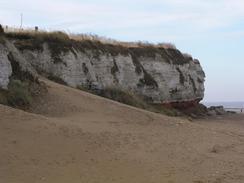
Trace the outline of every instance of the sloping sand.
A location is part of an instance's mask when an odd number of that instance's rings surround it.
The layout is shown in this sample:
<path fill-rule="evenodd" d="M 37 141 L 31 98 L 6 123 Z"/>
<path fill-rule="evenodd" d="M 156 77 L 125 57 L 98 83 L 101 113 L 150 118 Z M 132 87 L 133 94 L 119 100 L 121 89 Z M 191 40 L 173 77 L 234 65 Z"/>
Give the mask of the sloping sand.
<path fill-rule="evenodd" d="M 25 112 L 0 105 L 0 183 L 192 183 L 244 183 L 244 115 L 237 115 L 222 119 L 201 120 L 192 122 L 179 118 L 173 118 L 137 109 L 48 81 L 44 81 L 48 84 L 49 94 L 38 102 L 32 109 L 36 114 Z"/>

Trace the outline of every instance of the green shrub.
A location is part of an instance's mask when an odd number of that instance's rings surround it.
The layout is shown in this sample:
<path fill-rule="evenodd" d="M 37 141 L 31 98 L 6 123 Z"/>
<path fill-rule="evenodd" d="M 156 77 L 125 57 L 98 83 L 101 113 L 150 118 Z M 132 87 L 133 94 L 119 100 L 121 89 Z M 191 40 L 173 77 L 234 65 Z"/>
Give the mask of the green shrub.
<path fill-rule="evenodd" d="M 29 91 L 28 87 L 28 83 L 21 82 L 20 80 L 11 80 L 10 84 L 9 82 L 8 90 L 9 88 L 7 95 L 7 103 L 11 106 L 18 107 L 24 107 L 30 105 L 32 99 L 31 94 Z"/>
<path fill-rule="evenodd" d="M 152 108 L 152 110 L 150 111 L 163 114 L 170 116 L 182 116 L 183 114 L 178 110 L 172 107 L 171 108 L 163 106 L 162 104 L 151 104 Z"/>
<path fill-rule="evenodd" d="M 12 106 L 13 107 L 17 107 L 24 108 L 29 106 L 30 104 L 32 99 L 31 94 L 28 88 L 29 88 L 28 83 L 24 83 L 19 80 L 11 80 L 8 86 L 8 90 L 0 90 L 0 103 L 6 105 Z"/>
<path fill-rule="evenodd" d="M 77 89 L 94 94 L 99 96 L 113 100 L 118 102 L 136 107 L 144 109 L 146 109 L 149 107 L 142 97 L 137 96 L 131 92 L 122 90 L 118 88 L 110 87 L 108 87 L 104 89 L 99 90 L 93 89 L 83 86 L 78 86 Z"/>
<path fill-rule="evenodd" d="M 7 105 L 8 105 L 7 95 L 7 91 L 6 90 L 0 89 L 0 104 Z"/>
<path fill-rule="evenodd" d="M 0 44 L 5 44 L 5 40 L 3 36 L 0 35 Z"/>
<path fill-rule="evenodd" d="M 118 88 L 114 88 L 112 87 L 97 91 L 96 89 L 96 91 L 83 86 L 78 86 L 77 89 L 97 95 L 113 100 L 118 102 L 132 106 L 150 111 L 152 112 L 159 113 L 171 116 L 177 116 L 182 115 L 179 111 L 173 108 L 168 108 L 161 105 L 157 105 L 146 102 L 146 100 L 142 97 L 136 95 L 131 92 L 127 91 L 124 91 Z"/>
<path fill-rule="evenodd" d="M 24 110 L 28 110 L 31 105 L 31 104 L 36 97 L 39 97 L 46 93 L 47 91 L 46 85 L 42 82 L 35 82 L 28 80 L 22 81 L 17 79 L 11 78 L 9 83 L 8 85 L 8 89 L 6 90 L 0 88 L 0 104 L 6 105 Z"/>
<path fill-rule="evenodd" d="M 107 88 L 103 90 L 102 89 L 99 95 L 103 97 L 111 99 L 122 103 L 136 107 L 145 109 L 149 107 L 147 105 L 143 100 L 143 99 L 138 96 L 135 95 L 130 92 L 121 90 L 122 89 L 114 88 Z"/>

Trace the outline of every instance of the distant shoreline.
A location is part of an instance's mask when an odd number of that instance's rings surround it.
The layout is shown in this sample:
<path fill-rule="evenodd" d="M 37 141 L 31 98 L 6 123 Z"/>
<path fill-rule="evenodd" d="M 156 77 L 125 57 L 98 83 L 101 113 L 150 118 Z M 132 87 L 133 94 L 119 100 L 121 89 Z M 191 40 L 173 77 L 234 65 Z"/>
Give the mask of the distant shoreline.
<path fill-rule="evenodd" d="M 223 106 L 226 111 L 229 111 L 239 113 L 244 113 L 244 102 L 202 102 L 205 106 L 209 107 L 214 106 Z"/>
<path fill-rule="evenodd" d="M 237 108 L 239 109 L 244 108 L 244 101 L 239 101 L 241 102 L 202 102 L 204 105 L 208 107 L 213 106 L 222 106 L 227 109 L 228 108 Z"/>

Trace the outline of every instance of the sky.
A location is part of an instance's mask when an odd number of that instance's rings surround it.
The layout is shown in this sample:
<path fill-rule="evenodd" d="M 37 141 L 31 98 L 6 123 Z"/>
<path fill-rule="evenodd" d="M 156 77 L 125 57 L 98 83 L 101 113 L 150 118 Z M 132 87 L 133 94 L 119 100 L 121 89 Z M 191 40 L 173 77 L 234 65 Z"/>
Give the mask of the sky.
<path fill-rule="evenodd" d="M 38 26 L 42 29 L 51 30 L 62 30 L 71 33 L 91 33 L 124 41 L 146 41 L 154 43 L 165 42 L 170 42 L 176 45 L 178 49 L 185 53 L 189 53 L 195 58 L 199 59 L 206 74 L 205 88 L 206 88 L 204 101 L 210 102 L 223 101 L 244 101 L 244 0 L 139 0 L 0 0 L 0 23 L 6 25 L 20 27 L 20 14 L 23 13 L 23 26 L 30 27 Z"/>

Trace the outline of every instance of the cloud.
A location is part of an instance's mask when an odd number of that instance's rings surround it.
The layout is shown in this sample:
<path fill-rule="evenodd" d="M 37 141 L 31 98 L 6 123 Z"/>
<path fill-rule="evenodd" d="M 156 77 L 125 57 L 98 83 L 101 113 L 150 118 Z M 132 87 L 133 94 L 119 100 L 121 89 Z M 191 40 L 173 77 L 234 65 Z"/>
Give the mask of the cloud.
<path fill-rule="evenodd" d="M 81 1 L 75 0 L 21 0 L 1 0 L 0 5 L 1 6 L 0 19 L 1 23 L 6 24 L 14 25 L 18 26 L 20 21 L 20 13 L 24 13 L 24 25 L 29 26 L 33 26 L 38 25 L 44 28 L 68 30 L 75 32 L 115 32 L 130 31 L 132 35 L 138 34 L 134 30 L 140 29 L 145 32 L 145 35 L 150 34 L 153 29 L 152 28 L 160 30 L 164 28 L 168 31 L 168 37 L 173 37 L 172 32 L 181 35 L 181 32 L 198 33 L 207 32 L 212 30 L 225 28 L 244 20 L 244 0 L 216 0 L 215 1 L 209 0 L 137 0 L 132 1 L 130 0 L 106 0 L 102 1 L 94 0 L 85 0 Z"/>

